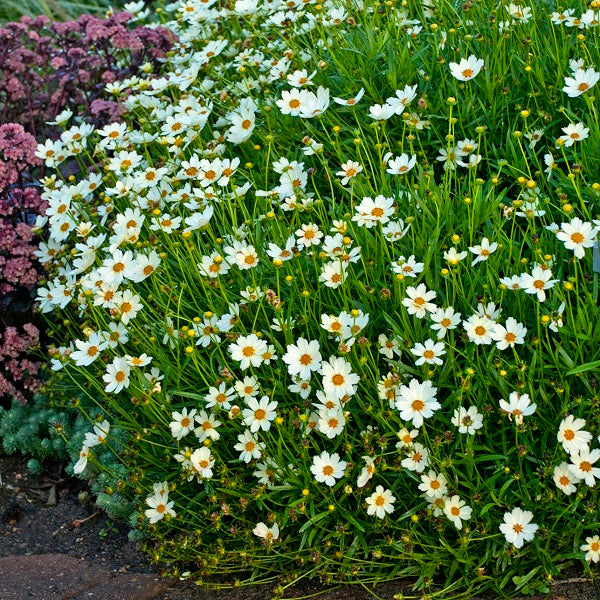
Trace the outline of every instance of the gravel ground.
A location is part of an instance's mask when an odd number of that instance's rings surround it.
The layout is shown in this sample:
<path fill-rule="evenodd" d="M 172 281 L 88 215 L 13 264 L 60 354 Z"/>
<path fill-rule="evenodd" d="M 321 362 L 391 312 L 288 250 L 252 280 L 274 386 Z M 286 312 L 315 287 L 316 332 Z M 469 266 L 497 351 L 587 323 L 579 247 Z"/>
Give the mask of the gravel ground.
<path fill-rule="evenodd" d="M 95 510 L 92 503 L 82 504 L 77 497 L 84 489 L 78 480 L 65 479 L 59 466 L 49 467 L 41 478 L 28 475 L 23 458 L 0 456 L 0 557 L 14 555 L 63 554 L 86 559 L 113 573 L 157 573 L 157 568 L 149 563 L 136 544 L 127 539 L 127 528 L 111 522 L 102 514 Z M 323 600 L 368 600 L 374 597 L 384 600 L 390 600 L 400 592 L 410 595 L 406 585 L 399 582 L 378 585 L 374 590 L 376 597 L 361 587 L 343 587 L 327 590 L 309 582 L 304 582 L 295 588 L 288 588 L 284 594 L 285 598 L 318 597 Z M 156 600 L 272 600 L 273 586 L 256 586 L 219 592 L 202 589 L 191 582 L 176 581 L 158 596 Z M 575 578 L 554 588 L 550 600 L 600 600 L 600 596 L 590 582 Z"/>

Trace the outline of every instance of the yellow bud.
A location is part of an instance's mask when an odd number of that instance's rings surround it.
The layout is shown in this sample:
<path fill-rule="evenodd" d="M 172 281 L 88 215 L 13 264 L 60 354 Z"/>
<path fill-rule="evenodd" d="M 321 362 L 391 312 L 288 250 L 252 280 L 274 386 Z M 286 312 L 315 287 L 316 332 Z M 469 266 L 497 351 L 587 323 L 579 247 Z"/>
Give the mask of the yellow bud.
<path fill-rule="evenodd" d="M 507 373 L 507 371 L 503 369 L 499 371 L 499 373 L 501 377 L 506 377 Z"/>
<path fill-rule="evenodd" d="M 275 258 L 274 260 L 273 258 L 273 263 L 275 267 L 280 267 L 283 265 L 283 261 L 279 258 Z"/>
<path fill-rule="evenodd" d="M 551 320 L 549 316 L 547 315 L 543 315 L 541 318 L 541 322 L 544 324 L 548 324 L 550 321 Z"/>
<path fill-rule="evenodd" d="M 302 495 L 304 496 L 308 496 L 309 494 L 309 490 L 306 488 L 305 487 L 302 491 Z"/>
<path fill-rule="evenodd" d="M 275 423 L 278 425 L 282 425 L 284 423 L 284 419 L 280 416 L 278 416 L 277 418 L 276 416 Z"/>
<path fill-rule="evenodd" d="M 194 347 L 193 346 L 189 346 L 185 348 L 185 352 L 188 354 L 190 354 L 194 351 Z"/>

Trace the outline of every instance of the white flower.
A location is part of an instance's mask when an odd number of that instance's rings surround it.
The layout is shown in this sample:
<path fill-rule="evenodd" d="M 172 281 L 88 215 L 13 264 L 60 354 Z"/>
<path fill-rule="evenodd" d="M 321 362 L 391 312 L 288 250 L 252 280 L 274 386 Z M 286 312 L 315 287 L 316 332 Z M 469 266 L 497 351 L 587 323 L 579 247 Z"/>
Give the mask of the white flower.
<path fill-rule="evenodd" d="M 555 467 L 553 474 L 553 479 L 556 486 L 563 491 L 566 495 L 570 495 L 577 490 L 576 484 L 581 480 L 578 477 L 574 476 L 569 467 L 568 463 L 562 462 L 561 464 Z"/>
<path fill-rule="evenodd" d="M 287 352 L 282 356 L 282 360 L 288 365 L 288 373 L 292 376 L 298 376 L 304 380 L 310 380 L 313 371 L 318 371 L 321 367 L 322 357 L 319 350 L 319 342 L 315 340 L 308 341 L 303 338 L 299 338 L 296 343 L 287 345 Z"/>
<path fill-rule="evenodd" d="M 251 432 L 254 433 L 261 429 L 265 431 L 269 430 L 271 426 L 271 422 L 275 417 L 278 404 L 276 401 L 270 401 L 267 396 L 263 396 L 258 402 L 254 396 L 247 401 L 248 408 L 243 409 L 243 413 L 244 423 L 249 427 Z"/>
<path fill-rule="evenodd" d="M 343 409 L 339 405 L 333 408 L 320 411 L 317 425 L 317 429 L 327 437 L 330 439 L 334 439 L 336 437 L 343 431 L 346 421 Z"/>
<path fill-rule="evenodd" d="M 324 483 L 329 486 L 334 486 L 337 479 L 340 479 L 344 475 L 344 471 L 347 465 L 345 461 L 341 460 L 337 453 L 330 454 L 324 450 L 320 455 L 313 457 L 313 463 L 310 468 L 317 482 Z"/>
<path fill-rule="evenodd" d="M 489 257 L 498 247 L 498 243 L 494 242 L 490 244 L 488 238 L 484 237 L 482 240 L 480 245 L 469 247 L 469 250 L 477 256 L 472 262 L 472 266 L 479 262 L 486 261 Z"/>
<path fill-rule="evenodd" d="M 531 275 L 524 272 L 521 276 L 521 287 L 527 294 L 536 294 L 540 302 L 543 302 L 546 298 L 545 290 L 552 288 L 560 280 L 553 280 L 551 271 L 548 268 L 544 268 L 537 264 L 532 270 Z"/>
<path fill-rule="evenodd" d="M 373 494 L 365 499 L 368 506 L 367 511 L 367 515 L 375 515 L 381 519 L 383 519 L 386 515 L 394 512 L 394 507 L 393 505 L 396 499 L 392 494 L 390 490 L 384 489 L 383 486 L 379 485 Z"/>
<path fill-rule="evenodd" d="M 414 362 L 418 366 L 426 363 L 431 364 L 442 365 L 443 361 L 440 357 L 445 354 L 444 343 L 428 339 L 424 344 L 418 343 L 410 350 L 412 354 L 419 358 Z"/>
<path fill-rule="evenodd" d="M 576 97 L 582 95 L 595 85 L 600 79 L 600 73 L 596 72 L 593 68 L 586 69 L 578 69 L 574 72 L 572 77 L 565 77 L 565 86 L 561 89 L 570 97 Z"/>
<path fill-rule="evenodd" d="M 408 287 L 406 290 L 406 298 L 403 298 L 402 303 L 407 309 L 408 314 L 413 314 L 418 318 L 423 318 L 427 312 L 433 312 L 437 307 L 431 302 L 436 296 L 436 291 L 428 291 L 425 284 L 421 283 L 416 287 Z"/>
<path fill-rule="evenodd" d="M 429 464 L 429 458 L 427 449 L 419 443 L 414 443 L 409 449 L 409 455 L 401 461 L 401 465 L 409 470 L 421 473 Z"/>
<path fill-rule="evenodd" d="M 254 334 L 246 336 L 240 336 L 235 343 L 230 344 L 229 349 L 232 359 L 240 362 L 240 369 L 245 370 L 252 366 L 257 367 L 261 365 L 263 361 L 262 355 L 267 351 L 267 343 L 263 340 L 259 338 Z"/>
<path fill-rule="evenodd" d="M 253 459 L 259 459 L 264 449 L 263 445 L 258 442 L 252 435 L 250 431 L 246 431 L 238 435 L 238 442 L 233 448 L 239 452 L 240 452 L 240 460 L 248 463 Z"/>
<path fill-rule="evenodd" d="M 582 123 L 572 124 L 572 123 L 562 129 L 565 135 L 561 136 L 559 139 L 564 143 L 564 147 L 568 147 L 573 146 L 575 142 L 581 141 L 585 139 L 589 136 L 589 129 L 585 127 Z"/>
<path fill-rule="evenodd" d="M 277 523 L 276 522 L 269 528 L 264 522 L 259 522 L 253 530 L 253 534 L 258 537 L 262 538 L 269 544 L 278 539 L 280 531 Z"/>
<path fill-rule="evenodd" d="M 458 64 L 453 62 L 449 63 L 449 67 L 452 75 L 459 81 L 469 81 L 478 75 L 484 65 L 483 59 L 479 59 L 473 55 L 471 55 L 466 59 L 462 58 Z"/>
<path fill-rule="evenodd" d="M 394 198 L 388 198 L 382 195 L 378 195 L 374 199 L 370 197 L 363 197 L 362 201 L 355 209 L 356 214 L 352 218 L 353 221 L 358 223 L 359 226 L 363 226 L 367 228 L 371 228 L 378 223 L 384 224 L 389 221 L 395 210 L 393 206 L 394 202 Z"/>
<path fill-rule="evenodd" d="M 569 223 L 562 223 L 560 231 L 556 234 L 558 239 L 564 243 L 565 248 L 574 252 L 575 257 L 582 259 L 585 255 L 585 248 L 592 248 L 597 235 L 597 229 L 589 222 L 583 222 L 580 218 L 576 217 Z"/>
<path fill-rule="evenodd" d="M 379 353 L 383 355 L 389 359 L 393 359 L 396 354 L 398 357 L 401 353 L 398 340 L 395 338 L 390 339 L 384 334 L 380 334 L 378 338 Z"/>
<path fill-rule="evenodd" d="M 515 423 L 518 425 L 522 424 L 524 416 L 529 416 L 535 412 L 537 407 L 536 403 L 531 403 L 530 398 L 528 394 L 520 394 L 514 390 L 509 396 L 509 401 L 502 399 L 499 402 L 500 408 L 509 415 L 509 419 L 515 418 Z"/>
<path fill-rule="evenodd" d="M 75 345 L 77 349 L 70 354 L 70 358 L 79 366 L 88 366 L 97 359 L 108 344 L 100 334 L 93 332 L 85 341 L 79 340 L 75 340 Z"/>
<path fill-rule="evenodd" d="M 432 498 L 439 498 L 444 496 L 447 492 L 447 480 L 443 474 L 436 474 L 432 469 L 426 474 L 421 474 L 421 482 L 419 485 L 419 489 L 426 494 L 427 497 Z"/>
<path fill-rule="evenodd" d="M 73 468 L 73 473 L 78 474 L 84 471 L 87 465 L 88 458 L 90 453 L 88 445 L 83 444 L 82 448 L 79 454 L 79 458 Z"/>
<path fill-rule="evenodd" d="M 323 362 L 321 368 L 323 390 L 325 394 L 336 399 L 341 399 L 347 395 L 349 396 L 355 394 L 356 386 L 360 380 L 359 376 L 352 372 L 351 364 L 342 357 L 337 357 L 331 356 L 328 362 Z"/>
<path fill-rule="evenodd" d="M 168 489 L 165 481 L 160 484 L 154 484 L 155 493 L 147 497 L 146 502 L 150 508 L 145 511 L 146 518 L 147 516 L 151 524 L 155 523 L 162 519 L 166 516 L 175 517 L 176 513 L 173 509 L 174 502 L 168 500 Z"/>
<path fill-rule="evenodd" d="M 105 391 L 109 393 L 117 393 L 129 386 L 130 382 L 129 376 L 130 374 L 130 368 L 127 362 L 127 359 L 123 357 L 115 357 L 112 363 L 107 365 L 106 372 L 103 376 L 103 380 L 106 384 Z"/>
<path fill-rule="evenodd" d="M 584 430 L 586 420 L 576 418 L 572 415 L 569 415 L 561 421 L 557 435 L 557 440 L 562 444 L 564 449 L 567 453 L 572 454 L 588 448 L 588 444 L 592 439 L 592 434 Z"/>
<path fill-rule="evenodd" d="M 476 407 L 472 406 L 467 409 L 460 407 L 454 410 L 453 417 L 451 421 L 454 426 L 458 427 L 459 433 L 463 433 L 474 434 L 476 430 L 482 428 L 483 424 L 483 416 Z"/>
<path fill-rule="evenodd" d="M 532 541 L 538 528 L 537 524 L 531 522 L 533 516 L 532 512 L 523 510 L 519 507 L 515 507 L 513 510 L 504 514 L 504 522 L 498 527 L 504 535 L 507 541 L 515 546 L 515 548 L 521 548 L 525 541 Z"/>
<path fill-rule="evenodd" d="M 506 322 L 505 326 L 498 324 L 495 325 L 491 335 L 492 339 L 496 341 L 496 345 L 498 349 L 503 350 L 509 347 L 514 348 L 515 344 L 523 344 L 527 330 L 522 323 L 517 322 L 513 317 L 509 317 Z"/>
<path fill-rule="evenodd" d="M 364 456 L 362 457 L 365 462 L 365 464 L 357 481 L 357 487 L 361 488 L 372 478 L 375 472 L 374 460 L 368 456 Z"/>
<path fill-rule="evenodd" d="M 215 461 L 211 454 L 209 447 L 202 447 L 194 451 L 190 457 L 191 464 L 199 477 L 206 479 L 212 478 L 213 474 L 212 468 Z"/>
<path fill-rule="evenodd" d="M 586 543 L 581 545 L 580 550 L 585 553 L 585 560 L 588 562 L 592 562 L 596 563 L 600 561 L 600 537 L 597 535 L 591 537 L 587 537 L 585 540 Z"/>
<path fill-rule="evenodd" d="M 220 440 L 220 435 L 217 429 L 221 424 L 221 422 L 217 420 L 213 414 L 209 414 L 205 411 L 200 411 L 195 417 L 196 422 L 199 424 L 199 427 L 195 428 L 194 433 L 200 442 L 204 442 L 207 438 L 214 441 Z"/>
<path fill-rule="evenodd" d="M 477 345 L 486 345 L 492 343 L 492 333 L 496 327 L 496 323 L 487 317 L 475 314 L 466 321 L 463 321 L 463 326 L 470 340 Z"/>
<path fill-rule="evenodd" d="M 432 330 L 437 330 L 437 335 L 438 339 L 444 338 L 448 330 L 454 329 L 461 323 L 461 314 L 455 312 L 453 307 L 448 307 L 444 309 L 436 308 L 431 314 L 431 318 L 434 324 L 430 326 Z"/>
<path fill-rule="evenodd" d="M 417 157 L 414 155 L 410 156 L 404 153 L 399 156 L 389 160 L 388 165 L 386 172 L 395 175 L 403 175 L 407 173 L 415 166 Z"/>
<path fill-rule="evenodd" d="M 444 513 L 451 522 L 455 525 L 458 530 L 462 530 L 462 521 L 470 519 L 472 514 L 472 508 L 467 505 L 465 501 L 461 500 L 458 495 L 453 495 L 452 497 L 447 499 L 444 504 Z"/>
<path fill-rule="evenodd" d="M 419 427 L 423 424 L 423 420 L 432 416 L 435 410 L 441 409 L 441 405 L 436 399 L 437 388 L 432 386 L 431 381 L 427 380 L 421 384 L 414 378 L 410 381 L 408 386 L 401 386 L 399 393 L 399 397 L 396 401 L 396 407 L 400 411 L 400 418 L 405 421 L 411 420 L 414 427 Z"/>
<path fill-rule="evenodd" d="M 196 413 L 196 409 L 192 409 L 188 414 L 188 410 L 185 406 L 181 412 L 173 411 L 171 417 L 174 420 L 169 424 L 172 434 L 175 439 L 180 440 L 192 430 L 194 425 L 194 420 Z"/>
<path fill-rule="evenodd" d="M 340 166 L 341 170 L 336 173 L 337 176 L 342 178 L 340 183 L 345 186 L 359 173 L 363 171 L 363 167 L 358 162 L 352 161 L 348 161 Z"/>
<path fill-rule="evenodd" d="M 600 449 L 589 450 L 587 447 L 571 454 L 571 458 L 572 464 L 569 465 L 569 469 L 574 476 L 584 481 L 590 487 L 594 487 L 596 479 L 600 478 L 600 468 L 592 466 L 600 457 Z"/>

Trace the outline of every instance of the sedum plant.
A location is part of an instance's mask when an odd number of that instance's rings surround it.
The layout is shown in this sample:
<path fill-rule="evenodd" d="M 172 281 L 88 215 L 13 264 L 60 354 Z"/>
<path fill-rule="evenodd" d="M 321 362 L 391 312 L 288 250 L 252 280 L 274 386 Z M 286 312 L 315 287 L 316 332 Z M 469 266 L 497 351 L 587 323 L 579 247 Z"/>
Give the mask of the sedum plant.
<path fill-rule="evenodd" d="M 185 566 L 199 582 L 235 585 L 280 580 L 279 595 L 299 577 L 364 584 L 412 575 L 416 591 L 440 598 L 468 597 L 486 587 L 499 596 L 548 590 L 549 582 L 575 563 L 588 568 L 600 559 L 598 412 L 598 266 L 593 256 L 598 232 L 600 133 L 595 97 L 599 77 L 598 2 L 576 2 L 565 12 L 540 3 L 363 2 L 287 3 L 238 0 L 227 5 L 193 0 L 166 5 L 156 16 L 179 36 L 161 77 L 139 76 L 107 85 L 124 119 L 99 128 L 68 123 L 46 162 L 51 174 L 43 180 L 50 237 L 40 248 L 49 267 L 47 284 L 38 291 L 39 309 L 49 317 L 56 345 L 50 352 L 56 386 L 74 385 L 90 427 L 83 440 L 73 440 L 74 473 L 98 472 L 116 506 L 135 506 L 132 520 L 154 558 L 176 573 Z M 61 157 L 79 162 L 81 176 L 65 178 Z"/>

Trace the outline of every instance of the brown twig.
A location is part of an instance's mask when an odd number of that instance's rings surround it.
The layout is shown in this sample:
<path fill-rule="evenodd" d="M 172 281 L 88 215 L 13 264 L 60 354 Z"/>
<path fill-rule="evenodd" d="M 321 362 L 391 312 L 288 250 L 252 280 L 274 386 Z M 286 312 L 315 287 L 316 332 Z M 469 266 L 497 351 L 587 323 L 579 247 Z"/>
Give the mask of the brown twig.
<path fill-rule="evenodd" d="M 91 515 L 83 519 L 79 519 L 72 521 L 72 525 L 76 528 L 83 524 L 85 522 L 93 518 L 101 513 L 101 512 L 102 511 L 98 510 Z"/>

